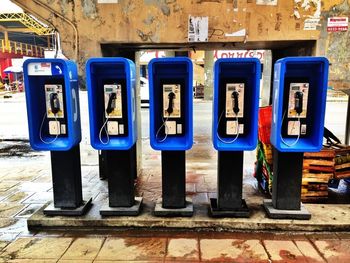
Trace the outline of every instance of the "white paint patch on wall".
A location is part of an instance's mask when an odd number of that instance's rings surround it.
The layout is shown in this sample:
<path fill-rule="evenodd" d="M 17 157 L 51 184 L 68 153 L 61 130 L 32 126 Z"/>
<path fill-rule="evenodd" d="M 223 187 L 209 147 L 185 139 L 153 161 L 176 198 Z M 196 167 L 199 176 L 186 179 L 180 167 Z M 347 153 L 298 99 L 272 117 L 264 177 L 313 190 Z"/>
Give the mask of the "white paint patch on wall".
<path fill-rule="evenodd" d="M 98 0 L 97 3 L 100 4 L 114 4 L 119 2 L 119 0 Z"/>
<path fill-rule="evenodd" d="M 305 11 L 307 11 L 313 6 L 317 7 L 316 8 L 316 10 L 314 14 L 308 17 L 313 18 L 320 18 L 321 14 L 321 0 L 304 0 L 302 4 L 302 9 L 303 7 Z"/>
<path fill-rule="evenodd" d="M 271 5 L 276 6 L 278 4 L 278 0 L 256 0 L 256 4 L 259 5 Z"/>

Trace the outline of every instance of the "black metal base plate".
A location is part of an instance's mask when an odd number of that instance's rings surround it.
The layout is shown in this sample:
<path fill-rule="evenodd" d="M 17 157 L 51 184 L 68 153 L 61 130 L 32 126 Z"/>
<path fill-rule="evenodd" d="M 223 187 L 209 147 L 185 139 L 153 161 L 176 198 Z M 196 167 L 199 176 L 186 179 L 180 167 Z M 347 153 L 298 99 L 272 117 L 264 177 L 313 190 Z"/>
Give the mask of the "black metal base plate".
<path fill-rule="evenodd" d="M 85 214 L 89 209 L 92 205 L 92 198 L 91 198 L 87 200 L 89 201 L 83 201 L 83 204 L 80 206 L 76 208 L 60 208 L 54 207 L 54 205 L 52 201 L 43 211 L 44 215 L 51 216 L 80 216 Z"/>
<path fill-rule="evenodd" d="M 186 200 L 186 207 L 184 208 L 163 208 L 162 205 L 162 199 L 158 199 L 157 201 L 153 212 L 154 216 L 169 217 L 192 217 L 194 212 L 193 205 L 192 201 Z"/>
<path fill-rule="evenodd" d="M 308 220 L 311 218 L 311 214 L 305 207 L 301 202 L 301 209 L 299 210 L 283 210 L 274 208 L 271 199 L 266 199 L 263 201 L 263 205 L 266 211 L 269 218 L 276 219 L 291 219 L 304 220 Z"/>
<path fill-rule="evenodd" d="M 250 211 L 244 199 L 242 199 L 242 207 L 234 210 L 222 210 L 217 207 L 217 199 L 215 198 L 211 198 L 210 200 L 210 204 L 209 215 L 212 217 L 218 217 L 216 218 L 223 217 L 228 217 L 245 218 L 249 218 L 250 216 Z"/>
<path fill-rule="evenodd" d="M 133 206 L 129 207 L 110 207 L 108 203 L 108 199 L 106 202 L 101 208 L 100 210 L 100 214 L 103 216 L 137 216 L 139 215 L 142 208 L 143 197 L 135 197 L 135 203 Z"/>

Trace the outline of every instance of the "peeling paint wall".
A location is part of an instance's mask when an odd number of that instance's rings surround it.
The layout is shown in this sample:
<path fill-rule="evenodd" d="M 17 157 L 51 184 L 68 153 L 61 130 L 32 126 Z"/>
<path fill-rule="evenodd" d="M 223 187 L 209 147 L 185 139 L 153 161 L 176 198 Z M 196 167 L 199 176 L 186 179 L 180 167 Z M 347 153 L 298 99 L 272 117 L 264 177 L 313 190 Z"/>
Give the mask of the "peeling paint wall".
<path fill-rule="evenodd" d="M 48 5 L 71 21 L 75 21 L 81 34 L 89 33 L 95 35 L 99 41 L 101 37 L 106 41 L 117 42 L 179 43 L 185 42 L 187 38 L 187 25 L 189 16 L 209 16 L 209 41 L 214 42 L 257 41 L 292 39 L 317 39 L 319 32 L 306 32 L 302 31 L 296 32 L 295 23 L 302 23 L 306 18 L 318 16 L 320 5 L 320 0 L 304 0 L 298 4 L 288 1 L 281 7 L 258 5 L 253 1 L 204 0 L 120 0 L 118 4 L 97 4 L 97 0 L 65 0 L 61 1 L 45 0 L 34 0 Z M 295 8 L 299 8 L 301 17 L 297 19 L 291 15 Z M 24 5 L 32 6 L 31 1 L 15 0 L 15 2 L 20 2 Z M 233 32 L 244 32 L 244 36 L 235 36 Z M 99 31 L 90 32 L 97 27 Z"/>
<path fill-rule="evenodd" d="M 168 16 L 171 14 L 171 6 L 172 4 L 175 5 L 177 4 L 177 0 L 144 0 L 145 5 L 154 5 L 158 7 L 159 9 L 163 14 L 163 15 Z"/>
<path fill-rule="evenodd" d="M 92 19 L 96 18 L 98 12 L 97 11 L 95 0 L 81 0 L 81 3 L 84 16 L 85 16 Z"/>
<path fill-rule="evenodd" d="M 209 20 L 208 42 L 232 45 L 231 43 L 240 43 L 240 49 L 247 45 L 253 46 L 257 43 L 271 43 L 284 40 L 317 40 L 316 54 L 325 55 L 332 61 L 331 78 L 335 80 L 349 80 L 349 52 L 347 48 L 349 44 L 349 31 L 345 33 L 328 33 L 326 29 L 327 18 L 333 16 L 350 15 L 349 7 L 350 0 L 306 0 L 278 1 L 278 6 L 266 5 L 256 5 L 256 0 L 119 0 L 119 4 L 98 4 L 96 0 L 34 0 L 30 1 L 22 0 L 12 0 L 37 15 L 52 23 L 60 32 L 65 54 L 72 58 L 76 52 L 78 61 L 82 67 L 88 57 L 101 55 L 100 43 L 130 43 L 146 45 L 151 44 L 187 44 L 188 16 L 207 16 Z M 311 30 L 305 30 L 307 23 L 311 23 Z M 74 38 L 77 33 L 77 42 Z M 50 12 L 51 8 L 56 14 Z"/>

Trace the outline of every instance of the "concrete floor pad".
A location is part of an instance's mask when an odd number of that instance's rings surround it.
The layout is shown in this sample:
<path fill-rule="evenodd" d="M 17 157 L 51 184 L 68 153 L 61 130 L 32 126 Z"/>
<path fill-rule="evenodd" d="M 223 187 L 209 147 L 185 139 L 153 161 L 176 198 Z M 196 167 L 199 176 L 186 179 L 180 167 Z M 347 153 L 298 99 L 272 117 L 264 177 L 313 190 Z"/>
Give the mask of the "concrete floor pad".
<path fill-rule="evenodd" d="M 145 200 L 143 210 L 139 216 L 135 217 L 114 217 L 102 218 L 99 212 L 102 202 L 94 203 L 91 209 L 86 215 L 79 217 L 48 217 L 43 215 L 43 207 L 29 218 L 27 222 L 29 229 L 55 229 L 59 228 L 72 229 L 79 229 L 84 228 L 89 229 L 124 228 L 159 229 L 175 228 L 180 229 L 188 229 L 196 230 L 200 229 L 211 230 L 222 230 L 233 231 L 237 230 L 258 231 L 270 230 L 277 231 L 348 231 L 350 228 L 350 210 L 348 205 L 304 204 L 313 217 L 309 220 L 271 219 L 267 217 L 263 207 L 262 198 L 248 204 L 251 209 L 251 218 L 210 218 L 208 215 L 209 204 L 194 204 L 194 216 L 189 218 L 183 217 L 168 218 L 166 217 L 156 217 L 151 214 L 155 203 Z"/>

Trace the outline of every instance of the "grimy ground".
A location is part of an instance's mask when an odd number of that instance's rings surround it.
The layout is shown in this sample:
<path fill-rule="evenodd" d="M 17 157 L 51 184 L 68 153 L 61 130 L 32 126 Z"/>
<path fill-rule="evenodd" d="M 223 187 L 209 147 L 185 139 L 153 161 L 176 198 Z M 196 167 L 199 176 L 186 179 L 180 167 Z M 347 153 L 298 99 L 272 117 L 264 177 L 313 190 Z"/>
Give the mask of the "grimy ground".
<path fill-rule="evenodd" d="M 350 262 L 350 232 L 262 231 L 243 230 L 239 231 L 193 231 L 167 230 L 124 228 L 77 230 L 27 230 L 27 219 L 45 204 L 52 199 L 52 185 L 50 171 L 50 159 L 48 153 L 32 151 L 29 147 L 25 104 L 23 94 L 14 94 L 11 98 L 5 99 L 0 95 L 0 262 L 338 262 Z M 216 188 L 216 152 L 212 149 L 210 133 L 211 129 L 211 104 L 207 102 L 195 102 L 195 145 L 187 155 L 187 170 L 186 191 L 197 207 L 207 205 L 210 197 L 215 196 Z M 107 182 L 99 180 L 97 152 L 89 146 L 86 93 L 81 92 L 81 103 L 83 137 L 81 148 L 83 190 L 84 196 L 92 196 L 96 202 L 104 199 L 108 196 Z M 148 109 L 142 109 L 143 151 L 143 171 L 139 178 L 138 194 L 142 195 L 148 202 L 154 202 L 161 194 L 160 161 L 160 153 L 150 149 L 148 137 Z M 343 140 L 345 127 L 346 100 L 335 98 L 327 104 L 326 126 Z M 244 193 L 248 203 L 255 198 L 262 198 L 257 188 L 257 184 L 252 176 L 255 158 L 255 152 L 245 154 L 244 183 Z M 328 212 L 332 218 L 332 206 Z M 350 217 L 342 220 L 350 221 Z M 335 225 L 338 219 L 335 215 Z"/>

